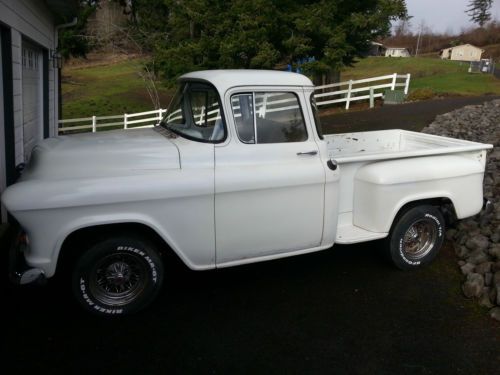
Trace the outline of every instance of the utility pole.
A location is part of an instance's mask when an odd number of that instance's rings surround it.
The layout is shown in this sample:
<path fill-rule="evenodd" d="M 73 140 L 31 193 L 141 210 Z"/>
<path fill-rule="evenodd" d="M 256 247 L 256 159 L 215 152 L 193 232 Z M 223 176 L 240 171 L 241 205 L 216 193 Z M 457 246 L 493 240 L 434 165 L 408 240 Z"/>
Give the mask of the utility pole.
<path fill-rule="evenodd" d="M 422 30 L 422 25 L 420 25 L 417 41 L 416 51 L 415 53 L 415 57 L 419 56 L 418 55 L 420 42 Z"/>

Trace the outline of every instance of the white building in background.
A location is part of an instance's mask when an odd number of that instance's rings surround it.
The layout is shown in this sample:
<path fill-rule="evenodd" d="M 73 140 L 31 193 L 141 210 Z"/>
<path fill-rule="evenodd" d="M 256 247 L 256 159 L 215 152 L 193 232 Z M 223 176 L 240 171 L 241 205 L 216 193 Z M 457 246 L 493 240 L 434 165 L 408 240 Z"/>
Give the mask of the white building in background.
<path fill-rule="evenodd" d="M 460 61 L 466 61 L 470 62 L 475 61 L 480 61 L 484 50 L 478 47 L 474 46 L 470 44 L 461 45 L 445 49 L 442 50 L 440 54 L 441 59 L 446 59 Z"/>
<path fill-rule="evenodd" d="M 407 48 L 393 47 L 387 47 L 386 51 L 385 52 L 385 57 L 410 57 L 410 54 Z"/>
<path fill-rule="evenodd" d="M 0 157 L 0 193 L 17 178 L 16 166 L 26 161 L 37 141 L 57 134 L 58 106 L 58 68 L 60 60 L 55 52 L 57 48 L 57 25 L 74 18 L 78 7 L 78 0 L 0 0 Z M 0 208 L 1 222 L 6 219 L 5 210 Z"/>

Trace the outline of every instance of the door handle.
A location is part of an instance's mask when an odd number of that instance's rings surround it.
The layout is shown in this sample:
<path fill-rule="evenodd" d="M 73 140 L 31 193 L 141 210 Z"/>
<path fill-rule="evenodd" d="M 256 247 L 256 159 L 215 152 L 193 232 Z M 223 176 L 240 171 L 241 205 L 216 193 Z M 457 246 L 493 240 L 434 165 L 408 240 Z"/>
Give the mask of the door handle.
<path fill-rule="evenodd" d="M 318 151 L 314 150 L 315 151 L 302 152 L 298 152 L 297 154 L 298 156 L 307 155 L 313 156 L 318 154 Z"/>

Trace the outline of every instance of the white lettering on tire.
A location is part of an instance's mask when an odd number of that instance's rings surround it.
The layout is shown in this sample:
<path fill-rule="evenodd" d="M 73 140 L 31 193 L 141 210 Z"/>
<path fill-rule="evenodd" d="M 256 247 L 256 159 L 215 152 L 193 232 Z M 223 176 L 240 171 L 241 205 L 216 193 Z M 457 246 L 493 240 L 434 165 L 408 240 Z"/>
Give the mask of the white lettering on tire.
<path fill-rule="evenodd" d="M 438 236 L 441 237 L 442 235 L 442 227 L 440 222 L 436 216 L 429 214 L 425 214 L 425 217 L 428 218 L 432 219 L 435 222 L 438 229 Z"/>
<path fill-rule="evenodd" d="M 399 253 L 402 259 L 407 263 L 413 266 L 417 266 L 421 264 L 421 262 L 419 261 L 412 261 L 406 258 L 403 251 L 403 238 L 400 238 L 399 245 Z"/>

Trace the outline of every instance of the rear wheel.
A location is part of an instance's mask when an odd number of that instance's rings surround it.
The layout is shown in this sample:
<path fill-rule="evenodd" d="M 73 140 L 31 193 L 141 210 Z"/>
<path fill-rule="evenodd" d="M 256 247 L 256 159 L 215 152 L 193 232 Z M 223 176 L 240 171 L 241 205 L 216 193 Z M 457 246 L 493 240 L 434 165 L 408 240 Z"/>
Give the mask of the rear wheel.
<path fill-rule="evenodd" d="M 440 250 L 444 241 L 445 221 L 441 212 L 436 207 L 427 205 L 410 208 L 396 218 L 386 243 L 387 250 L 389 257 L 398 268 L 405 270 L 416 268 L 429 263 L 436 257 Z"/>
<path fill-rule="evenodd" d="M 156 249 L 144 240 L 125 237 L 118 237 L 104 240 L 96 244 L 83 253 L 76 263 L 72 277 L 73 291 L 78 301 L 85 309 L 100 315 L 124 315 L 136 312 L 144 308 L 152 302 L 160 290 L 163 279 L 163 265 Z"/>

